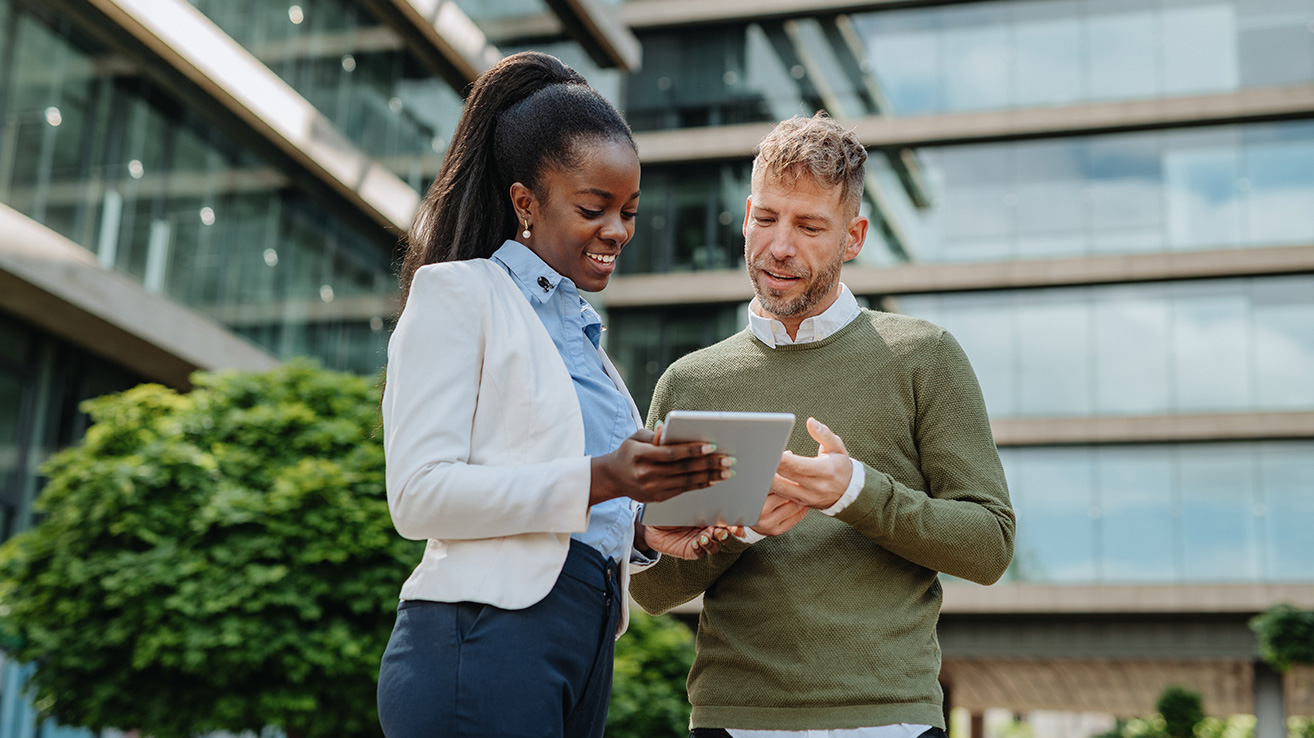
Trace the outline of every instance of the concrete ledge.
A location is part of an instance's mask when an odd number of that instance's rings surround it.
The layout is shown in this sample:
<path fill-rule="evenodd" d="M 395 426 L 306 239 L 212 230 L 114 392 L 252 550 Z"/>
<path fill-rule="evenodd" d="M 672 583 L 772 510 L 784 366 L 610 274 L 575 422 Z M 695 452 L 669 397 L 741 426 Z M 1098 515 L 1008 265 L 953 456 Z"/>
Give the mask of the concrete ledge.
<path fill-rule="evenodd" d="M 629 0 L 620 6 L 621 19 L 635 30 L 650 30 L 700 25 L 768 20 L 806 15 L 812 16 L 940 5 L 959 4 L 973 0 L 723 0 L 713 3 L 702 0 Z"/>
<path fill-rule="evenodd" d="M 141 285 L 126 276 L 103 269 L 90 252 L 7 206 L 0 204 L 0 308 L 147 378 L 180 389 L 189 388 L 188 374 L 197 369 L 234 368 L 262 370 L 278 366 L 278 359 L 212 321 L 167 298 L 147 293 Z"/>
<path fill-rule="evenodd" d="M 1072 106 L 912 116 L 879 115 L 850 121 L 857 136 L 868 148 L 896 148 L 1013 140 L 1307 117 L 1314 117 L 1314 84 L 1250 89 L 1231 93 L 1117 102 L 1086 103 Z M 692 128 L 635 134 L 642 164 L 750 158 L 758 142 L 775 126 L 773 122 L 717 127 Z"/>
<path fill-rule="evenodd" d="M 996 443 L 1000 447 L 1019 446 L 1213 441 L 1242 440 L 1303 439 L 1314 438 L 1314 412 L 1241 412 L 1236 413 L 1066 418 L 1013 418 L 993 420 L 991 424 Z"/>
<path fill-rule="evenodd" d="M 1105 585 L 1052 585 L 1021 583 L 1001 583 L 987 587 L 964 582 L 952 582 L 944 585 L 943 613 L 947 615 L 1075 615 L 1221 613 L 1256 614 L 1275 604 L 1286 603 L 1306 608 L 1314 608 L 1314 583 Z"/>
<path fill-rule="evenodd" d="M 192 6 L 181 0 L 89 0 L 91 5 L 249 127 L 373 220 L 394 231 L 406 231 L 419 202 L 419 195 L 394 174 L 359 151 L 318 110 Z"/>
<path fill-rule="evenodd" d="M 1314 245 L 1302 245 L 1185 252 L 1128 254 L 988 262 L 916 263 L 887 267 L 845 265 L 841 279 L 857 294 L 888 295 L 1082 285 L 1304 273 L 1314 272 Z M 730 270 L 615 276 L 603 296 L 608 307 L 616 308 L 749 301 L 753 295 L 748 278 L 742 269 Z"/>

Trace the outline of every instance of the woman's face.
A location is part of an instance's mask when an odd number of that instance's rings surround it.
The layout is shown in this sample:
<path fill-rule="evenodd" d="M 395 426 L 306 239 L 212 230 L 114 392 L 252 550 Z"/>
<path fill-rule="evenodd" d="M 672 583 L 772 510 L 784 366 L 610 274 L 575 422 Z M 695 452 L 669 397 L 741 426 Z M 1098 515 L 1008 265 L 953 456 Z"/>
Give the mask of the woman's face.
<path fill-rule="evenodd" d="M 640 167 L 636 153 L 627 143 L 611 140 L 577 143 L 582 148 L 578 166 L 570 169 L 546 167 L 540 175 L 539 198 L 518 182 L 512 186 L 512 199 L 522 223 L 526 213 L 532 227 L 529 239 L 518 233 L 517 239 L 526 245 L 558 273 L 570 279 L 580 291 L 597 292 L 605 288 L 615 268 L 617 255 L 633 235 L 639 195 Z"/>

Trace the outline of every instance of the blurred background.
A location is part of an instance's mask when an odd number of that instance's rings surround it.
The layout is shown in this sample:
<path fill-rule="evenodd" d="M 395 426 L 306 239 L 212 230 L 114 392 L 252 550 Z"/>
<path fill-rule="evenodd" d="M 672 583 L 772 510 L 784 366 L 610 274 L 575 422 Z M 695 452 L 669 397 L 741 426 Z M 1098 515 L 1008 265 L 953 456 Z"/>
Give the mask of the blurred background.
<path fill-rule="evenodd" d="M 867 306 L 924 317 L 950 329 L 967 350 L 983 386 L 1018 516 L 1017 556 L 1005 581 L 990 588 L 947 581 L 940 631 L 954 738 L 1086 738 L 1153 711 L 1163 687 L 1180 683 L 1200 693 L 1209 715 L 1252 715 L 1257 738 L 1284 738 L 1287 715 L 1314 715 L 1314 669 L 1276 671 L 1260 660 L 1249 618 L 1279 602 L 1314 608 L 1314 0 L 273 0 L 0 0 L 0 539 L 32 527 L 42 461 L 84 434 L 78 401 L 152 380 L 185 391 L 194 369 L 267 369 L 298 355 L 368 377 L 378 374 L 396 307 L 397 243 L 446 150 L 469 82 L 503 55 L 530 48 L 561 56 L 618 106 L 635 130 L 644 171 L 638 229 L 609 288 L 593 300 L 609 322 L 608 346 L 642 409 L 669 362 L 741 329 L 751 291 L 742 271 L 741 225 L 753 146 L 779 119 L 823 109 L 855 130 L 871 152 L 864 209 L 874 222 L 866 248 L 842 278 Z M 21 666 L 6 662 L 0 693 L 0 738 L 64 735 L 25 701 Z"/>

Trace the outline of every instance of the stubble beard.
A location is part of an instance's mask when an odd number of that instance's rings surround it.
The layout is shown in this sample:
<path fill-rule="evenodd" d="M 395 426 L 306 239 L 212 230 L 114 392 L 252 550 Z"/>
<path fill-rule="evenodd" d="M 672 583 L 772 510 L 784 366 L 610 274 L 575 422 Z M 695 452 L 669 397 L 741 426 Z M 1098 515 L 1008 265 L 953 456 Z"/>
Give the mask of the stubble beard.
<path fill-rule="evenodd" d="M 774 316 L 787 317 L 810 313 L 838 283 L 843 259 L 838 254 L 835 259 L 814 276 L 811 270 L 767 257 L 750 260 L 747 264 L 751 283 L 763 309 Z M 783 294 L 763 286 L 758 277 L 763 270 L 779 273 L 789 273 L 807 283 L 803 293 L 792 299 L 785 298 Z"/>

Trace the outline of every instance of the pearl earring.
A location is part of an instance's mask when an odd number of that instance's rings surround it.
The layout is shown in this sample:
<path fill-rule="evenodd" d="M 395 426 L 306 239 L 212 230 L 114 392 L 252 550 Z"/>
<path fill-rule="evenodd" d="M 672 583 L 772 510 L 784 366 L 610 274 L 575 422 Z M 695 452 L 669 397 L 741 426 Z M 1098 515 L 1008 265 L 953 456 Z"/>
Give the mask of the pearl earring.
<path fill-rule="evenodd" d="M 523 237 L 527 239 L 531 237 L 531 233 L 530 228 L 528 221 L 525 221 L 525 229 L 522 234 Z"/>

